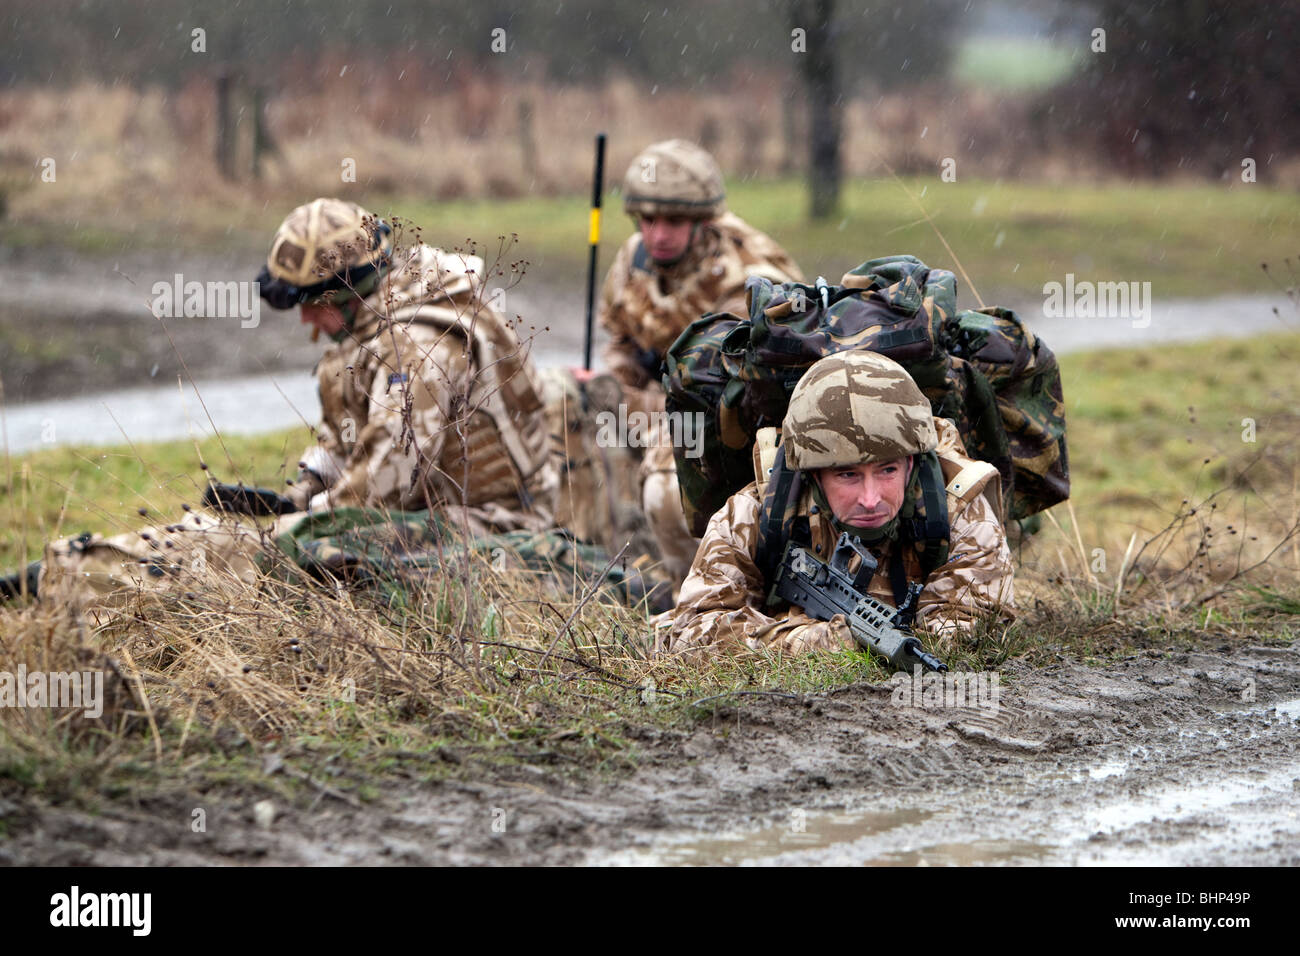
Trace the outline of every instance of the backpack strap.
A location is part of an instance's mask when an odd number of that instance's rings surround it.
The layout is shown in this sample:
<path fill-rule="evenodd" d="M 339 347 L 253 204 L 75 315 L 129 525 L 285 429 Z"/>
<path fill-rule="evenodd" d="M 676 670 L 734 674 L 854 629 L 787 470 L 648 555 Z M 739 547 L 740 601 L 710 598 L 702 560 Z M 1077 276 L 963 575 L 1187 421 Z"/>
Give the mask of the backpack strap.
<path fill-rule="evenodd" d="M 778 447 L 759 514 L 757 546 L 755 560 L 765 583 L 774 582 L 776 569 L 784 553 L 787 538 L 810 544 L 810 528 L 806 517 L 800 522 L 795 514 L 802 491 L 802 473 L 791 469 L 785 463 L 784 445 Z"/>
<path fill-rule="evenodd" d="M 919 463 L 923 515 L 900 522 L 901 538 L 923 544 L 920 560 L 923 576 L 927 576 L 947 561 L 951 534 L 945 484 L 937 455 L 931 452 L 921 456 Z M 904 583 L 903 595 L 899 595 L 896 581 L 893 585 L 896 598 L 901 601 L 906 591 Z"/>
<path fill-rule="evenodd" d="M 895 606 L 900 607 L 906 598 L 908 586 L 901 548 L 894 548 L 889 565 L 890 584 Z"/>

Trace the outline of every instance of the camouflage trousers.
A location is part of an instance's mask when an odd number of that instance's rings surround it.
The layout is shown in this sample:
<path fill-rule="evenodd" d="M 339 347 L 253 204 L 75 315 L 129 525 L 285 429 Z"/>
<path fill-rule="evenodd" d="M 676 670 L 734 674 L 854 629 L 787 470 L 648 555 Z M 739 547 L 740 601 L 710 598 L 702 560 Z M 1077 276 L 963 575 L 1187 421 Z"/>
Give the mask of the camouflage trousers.
<path fill-rule="evenodd" d="M 669 586 L 655 577 L 646 559 L 610 562 L 610 555 L 600 547 L 581 544 L 562 532 L 521 530 L 466 538 L 440 518 L 430 518 L 429 512 L 391 512 L 366 509 L 341 509 L 317 514 L 294 513 L 269 520 L 193 511 L 177 524 L 151 527 L 110 537 L 86 534 L 47 545 L 39 586 L 40 600 L 83 608 L 99 619 L 133 601 L 143 593 L 193 590 L 218 585 L 250 587 L 287 560 L 316 578 L 378 588 L 392 599 L 400 599 L 433 570 L 444 567 L 449 560 L 470 553 L 481 555 L 495 571 L 523 569 L 549 576 L 558 587 L 596 587 L 605 598 L 635 605 L 648 598 L 648 608 L 655 613 L 670 605 Z"/>
<path fill-rule="evenodd" d="M 560 488 L 554 509 L 557 524 L 571 530 L 578 539 L 600 543 L 614 554 L 630 541 L 629 553 L 651 553 L 659 555 L 662 575 L 676 591 L 690 569 L 699 541 L 690 534 L 682 506 L 671 442 L 658 419 L 646 439 L 646 448 L 638 463 L 639 449 L 601 443 L 598 416 L 646 402 L 626 395 L 610 375 L 595 376 L 583 389 L 566 369 L 545 369 L 542 373 L 554 457 L 561 473 Z M 662 394 L 655 389 L 647 405 L 662 412 Z"/>

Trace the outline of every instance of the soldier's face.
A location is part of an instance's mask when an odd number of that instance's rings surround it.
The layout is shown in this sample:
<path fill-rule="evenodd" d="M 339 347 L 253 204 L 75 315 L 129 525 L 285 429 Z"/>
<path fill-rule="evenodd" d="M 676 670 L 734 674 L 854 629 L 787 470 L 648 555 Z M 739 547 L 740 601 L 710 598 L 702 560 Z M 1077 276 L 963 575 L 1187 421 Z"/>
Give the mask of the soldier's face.
<path fill-rule="evenodd" d="M 911 467 L 911 458 L 902 458 L 890 462 L 865 464 L 849 467 L 821 469 L 817 475 L 825 497 L 837 520 L 842 523 L 866 529 L 881 528 L 900 512 Z"/>
<path fill-rule="evenodd" d="M 651 216 L 642 214 L 639 219 L 639 227 L 643 241 L 650 256 L 658 263 L 667 265 L 682 259 L 689 247 L 693 235 L 694 220 L 679 216 Z"/>
<path fill-rule="evenodd" d="M 343 314 L 338 307 L 332 304 L 318 303 L 304 303 L 300 306 L 302 323 L 310 325 L 328 336 L 336 335 L 344 328 L 345 320 Z"/>

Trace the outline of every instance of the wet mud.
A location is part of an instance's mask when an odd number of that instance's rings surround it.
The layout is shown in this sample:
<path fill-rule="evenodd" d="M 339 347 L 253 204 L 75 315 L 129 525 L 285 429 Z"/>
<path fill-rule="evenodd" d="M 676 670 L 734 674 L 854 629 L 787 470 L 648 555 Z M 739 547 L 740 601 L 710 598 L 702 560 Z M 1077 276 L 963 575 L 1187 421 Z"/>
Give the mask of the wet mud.
<path fill-rule="evenodd" d="M 1102 667 L 1067 659 L 1038 669 L 1016 660 L 1002 669 L 997 706 L 912 706 L 910 689 L 896 684 L 857 685 L 799 699 L 748 697 L 721 706 L 685 731 L 639 730 L 637 770 L 615 776 L 567 776 L 549 768 L 522 766 L 429 785 L 385 786 L 379 799 L 365 804 L 325 790 L 297 805 L 254 809 L 261 795 L 188 794 L 105 807 L 97 816 L 43 804 L 35 795 L 7 807 L 8 838 L 0 841 L 0 861 L 12 864 L 639 864 L 1054 865 L 1296 865 L 1300 858 L 1300 647 L 1245 645 L 1169 653 L 1152 650 Z M 206 831 L 192 832 L 192 811 L 202 807 Z"/>

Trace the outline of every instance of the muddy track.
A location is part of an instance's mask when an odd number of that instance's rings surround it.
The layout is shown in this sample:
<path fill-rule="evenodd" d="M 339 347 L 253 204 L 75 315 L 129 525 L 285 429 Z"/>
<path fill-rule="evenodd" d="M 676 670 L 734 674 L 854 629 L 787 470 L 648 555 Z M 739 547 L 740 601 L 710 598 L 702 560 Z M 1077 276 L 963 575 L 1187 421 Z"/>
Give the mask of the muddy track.
<path fill-rule="evenodd" d="M 63 250 L 14 249 L 0 244 L 0 364 L 5 400 L 12 405 L 174 383 L 178 376 L 208 382 L 284 371 L 310 372 L 328 342 L 311 343 L 297 313 L 260 308 L 256 319 L 178 317 L 158 321 L 151 310 L 153 284 L 163 282 L 170 289 L 179 274 L 187 281 L 252 281 L 265 251 L 249 249 L 202 255 L 174 252 L 149 255 L 133 252 L 118 258 L 76 257 Z M 522 315 L 521 338 L 550 322 L 552 329 L 536 334 L 535 351 L 550 365 L 581 360 L 583 302 L 579 277 L 539 268 L 512 285 L 502 301 L 509 316 Z"/>
<path fill-rule="evenodd" d="M 362 807 L 327 792 L 281 811 L 269 828 L 254 823 L 253 797 L 212 793 L 157 798 L 137 807 L 110 806 L 97 816 L 39 804 L 35 797 L 9 809 L 9 839 L 0 843 L 0 862 L 23 864 L 737 863 L 741 862 L 882 864 L 1037 863 L 1300 864 L 1300 829 L 1295 792 L 1300 784 L 1300 643 L 1289 648 L 1249 646 L 1167 654 L 1151 651 L 1101 668 L 1069 661 L 1037 669 L 1016 661 L 1005 667 L 997 707 L 918 707 L 895 704 L 891 685 L 858 685 L 795 700 L 759 697 L 724 703 L 689 732 L 640 731 L 640 769 L 611 781 L 590 784 L 527 765 L 480 780 L 384 789 L 384 797 Z M 191 812 L 205 808 L 207 832 L 191 833 Z"/>

